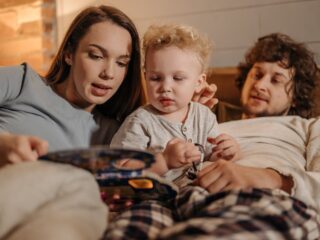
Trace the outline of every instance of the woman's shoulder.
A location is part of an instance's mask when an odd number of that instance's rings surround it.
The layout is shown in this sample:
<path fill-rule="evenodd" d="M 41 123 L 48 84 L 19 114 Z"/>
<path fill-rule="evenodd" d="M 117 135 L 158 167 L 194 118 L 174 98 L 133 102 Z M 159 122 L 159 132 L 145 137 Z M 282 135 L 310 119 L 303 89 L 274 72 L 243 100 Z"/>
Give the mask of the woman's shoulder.
<path fill-rule="evenodd" d="M 0 69 L 0 76 L 1 78 L 20 79 L 24 79 L 28 73 L 29 76 L 30 75 L 34 75 L 39 76 L 32 68 L 31 66 L 26 63 L 23 63 L 19 65 L 7 66 L 1 66 Z"/>
<path fill-rule="evenodd" d="M 9 66 L 1 66 L 0 69 L 0 74 L 2 77 L 9 76 L 13 77 L 17 76 L 17 77 L 21 76 L 21 79 L 24 74 L 26 70 L 26 66 L 23 64 L 19 65 Z"/>

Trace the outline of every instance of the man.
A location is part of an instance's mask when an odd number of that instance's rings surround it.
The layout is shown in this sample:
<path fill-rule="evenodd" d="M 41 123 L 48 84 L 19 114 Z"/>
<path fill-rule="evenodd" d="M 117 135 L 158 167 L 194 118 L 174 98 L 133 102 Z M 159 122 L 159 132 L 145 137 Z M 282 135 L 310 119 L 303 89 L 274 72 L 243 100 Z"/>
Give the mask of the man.
<path fill-rule="evenodd" d="M 314 90 L 319 77 L 319 69 L 314 59 L 313 54 L 302 44 L 295 41 L 286 35 L 278 33 L 273 33 L 260 38 L 248 52 L 245 57 L 245 61 L 238 65 L 239 75 L 236 81 L 238 87 L 241 91 L 241 97 L 242 111 L 237 110 L 236 114 L 233 108 L 232 116 L 233 120 L 245 119 L 261 117 L 282 116 L 299 116 L 303 118 L 308 118 L 312 116 L 312 109 L 314 105 Z M 257 167 L 260 169 L 240 165 L 236 163 L 232 162 L 227 163 L 222 160 L 217 162 L 205 169 L 199 174 L 198 179 L 199 185 L 212 193 L 236 188 L 240 189 L 248 187 L 254 187 L 276 189 L 281 189 L 289 193 L 293 192 L 294 182 L 290 174 L 284 175 L 270 166 L 261 168 L 258 167 L 263 165 L 257 161 L 252 166 Z M 219 168 L 219 178 L 215 175 L 213 170 Z M 225 126 L 221 126 L 222 132 L 229 133 Z M 235 128 L 232 135 L 237 135 L 238 133 Z M 312 124 L 303 122 L 304 125 Z M 224 111 L 230 114 L 232 111 Z M 238 173 L 234 176 L 232 172 Z M 297 127 L 295 122 L 293 127 Z M 249 123 L 253 124 L 258 121 Z"/>
<path fill-rule="evenodd" d="M 286 35 L 278 33 L 273 33 L 260 38 L 255 44 L 247 53 L 243 62 L 238 65 L 239 74 L 235 82 L 241 93 L 241 100 L 242 108 L 237 108 L 228 104 L 219 103 L 217 107 L 218 120 L 222 122 L 230 120 L 234 120 L 252 118 L 264 116 L 274 116 L 297 115 L 306 118 L 313 116 L 314 98 L 316 83 L 320 78 L 319 73 L 319 69 L 314 59 L 313 53 L 308 50 L 304 44 L 295 41 Z"/>

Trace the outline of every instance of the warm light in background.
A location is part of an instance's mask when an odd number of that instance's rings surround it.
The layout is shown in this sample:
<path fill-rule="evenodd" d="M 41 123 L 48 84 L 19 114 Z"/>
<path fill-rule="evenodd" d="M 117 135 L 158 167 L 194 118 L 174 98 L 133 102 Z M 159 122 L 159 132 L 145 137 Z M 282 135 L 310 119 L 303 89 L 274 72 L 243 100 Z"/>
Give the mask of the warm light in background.
<path fill-rule="evenodd" d="M 18 0 L 12 1 L 1 1 L 0 8 L 0 65 L 4 66 L 21 64 L 23 62 L 27 62 L 37 71 L 42 74 L 44 74 L 48 68 L 56 50 L 57 37 L 56 4 L 55 0 Z"/>

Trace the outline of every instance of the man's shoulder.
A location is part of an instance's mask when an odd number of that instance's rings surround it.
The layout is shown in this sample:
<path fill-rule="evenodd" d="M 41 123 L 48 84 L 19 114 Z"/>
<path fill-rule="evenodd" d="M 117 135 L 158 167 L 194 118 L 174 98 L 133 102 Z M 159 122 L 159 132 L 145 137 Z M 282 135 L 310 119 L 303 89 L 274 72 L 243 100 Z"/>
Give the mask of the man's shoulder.
<path fill-rule="evenodd" d="M 220 101 L 212 110 L 216 115 L 219 123 L 231 121 L 236 120 L 240 120 L 242 116 L 243 111 L 241 107 L 233 104 L 227 103 L 229 102 Z"/>

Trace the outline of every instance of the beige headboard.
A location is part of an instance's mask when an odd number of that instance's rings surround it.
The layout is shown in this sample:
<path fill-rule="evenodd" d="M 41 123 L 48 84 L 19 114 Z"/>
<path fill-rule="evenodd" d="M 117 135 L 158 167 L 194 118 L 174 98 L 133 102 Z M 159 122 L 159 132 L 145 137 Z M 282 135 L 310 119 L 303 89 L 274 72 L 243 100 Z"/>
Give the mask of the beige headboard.
<path fill-rule="evenodd" d="M 228 68 L 209 68 L 207 76 L 207 82 L 210 83 L 214 83 L 217 85 L 218 89 L 216 95 L 219 100 L 224 101 L 231 103 L 235 105 L 240 105 L 240 93 L 235 84 L 235 79 L 237 75 L 237 71 L 236 67 L 232 67 Z M 316 103 L 313 116 L 320 116 L 320 79 L 319 79 L 315 97 L 316 99 L 315 103 Z"/>

